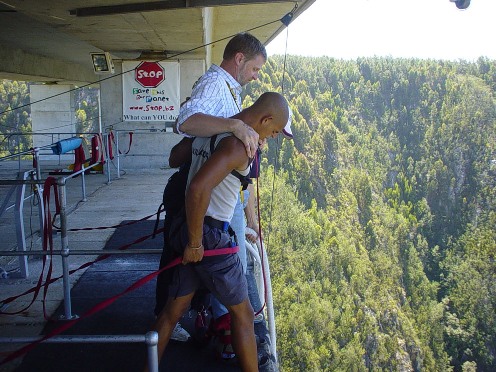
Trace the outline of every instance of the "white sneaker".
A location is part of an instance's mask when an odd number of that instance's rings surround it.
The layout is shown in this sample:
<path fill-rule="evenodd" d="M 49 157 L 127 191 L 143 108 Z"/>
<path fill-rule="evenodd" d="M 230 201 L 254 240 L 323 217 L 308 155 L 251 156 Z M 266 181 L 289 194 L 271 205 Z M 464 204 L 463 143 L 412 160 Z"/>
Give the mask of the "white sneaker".
<path fill-rule="evenodd" d="M 172 333 L 171 338 L 173 340 L 181 342 L 187 342 L 190 337 L 190 334 L 184 329 L 182 327 L 180 324 L 181 323 L 177 323 Z"/>

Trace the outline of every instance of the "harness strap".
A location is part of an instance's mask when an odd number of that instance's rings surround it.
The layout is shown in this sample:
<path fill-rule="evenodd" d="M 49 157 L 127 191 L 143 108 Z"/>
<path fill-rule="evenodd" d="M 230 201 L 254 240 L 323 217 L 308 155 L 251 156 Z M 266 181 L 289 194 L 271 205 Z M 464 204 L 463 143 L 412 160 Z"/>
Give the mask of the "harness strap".
<path fill-rule="evenodd" d="M 120 149 L 118 150 L 119 154 L 123 155 L 121 154 L 127 155 L 130 151 L 133 140 L 133 136 L 134 132 L 130 131 L 129 133 L 128 131 L 129 136 L 129 140 L 128 147 L 127 151 L 123 153 Z M 109 136 L 109 153 L 111 153 L 111 142 L 114 142 L 115 145 L 115 139 L 114 135 L 112 131 L 110 131 Z M 113 153 L 112 156 L 108 156 L 112 159 L 113 157 Z"/>
<path fill-rule="evenodd" d="M 240 180 L 241 184 L 242 190 L 246 190 L 247 186 L 253 182 L 249 176 L 250 172 L 251 174 L 251 169 L 252 163 L 254 159 L 252 157 L 250 160 L 249 168 L 250 166 L 250 171 L 246 177 L 242 175 L 236 170 L 231 171 L 232 176 L 233 175 Z M 217 135 L 215 135 L 211 137 L 210 144 L 210 154 L 212 154 L 215 150 L 215 144 L 217 137 Z"/>
<path fill-rule="evenodd" d="M 205 216 L 204 221 L 205 224 L 213 228 L 219 229 L 223 231 L 224 232 L 228 232 L 229 226 L 229 222 L 221 221 L 213 218 L 209 216 Z"/>

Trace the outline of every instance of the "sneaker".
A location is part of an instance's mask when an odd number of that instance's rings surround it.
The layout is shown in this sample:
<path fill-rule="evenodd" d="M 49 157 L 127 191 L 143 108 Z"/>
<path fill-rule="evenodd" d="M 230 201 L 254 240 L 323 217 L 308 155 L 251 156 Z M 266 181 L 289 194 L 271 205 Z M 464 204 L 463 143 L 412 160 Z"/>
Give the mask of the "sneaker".
<path fill-rule="evenodd" d="M 233 344 L 221 342 L 223 341 L 221 339 L 217 344 L 217 350 L 218 354 L 223 361 L 228 361 L 234 359 L 236 356 L 233 349 L 232 345 Z"/>
<path fill-rule="evenodd" d="M 182 327 L 180 324 L 181 323 L 177 323 L 172 333 L 171 338 L 173 340 L 181 342 L 187 342 L 190 337 L 190 334 L 184 329 Z"/>

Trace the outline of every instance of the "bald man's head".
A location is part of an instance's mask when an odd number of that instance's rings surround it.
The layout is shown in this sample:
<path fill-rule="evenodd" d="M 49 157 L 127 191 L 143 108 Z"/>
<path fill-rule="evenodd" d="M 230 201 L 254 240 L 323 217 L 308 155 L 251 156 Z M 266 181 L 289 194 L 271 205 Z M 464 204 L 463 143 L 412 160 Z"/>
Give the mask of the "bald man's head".
<path fill-rule="evenodd" d="M 275 137 L 277 134 L 282 132 L 285 127 L 290 125 L 290 112 L 287 101 L 281 94 L 274 92 L 265 92 L 255 102 L 253 105 L 244 110 L 239 117 L 256 130 L 262 140 L 268 137 Z"/>

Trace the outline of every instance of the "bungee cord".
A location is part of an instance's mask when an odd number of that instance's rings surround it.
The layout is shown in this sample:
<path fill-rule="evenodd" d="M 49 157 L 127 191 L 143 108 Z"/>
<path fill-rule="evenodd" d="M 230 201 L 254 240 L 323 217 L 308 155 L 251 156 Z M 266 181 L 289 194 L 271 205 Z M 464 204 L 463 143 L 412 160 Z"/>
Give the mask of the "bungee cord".
<path fill-rule="evenodd" d="M 278 168 L 280 147 L 280 136 L 277 136 L 276 141 L 276 154 L 275 163 L 273 169 L 272 189 L 271 194 L 269 213 L 269 221 L 267 239 L 267 246 L 271 247 L 270 246 L 270 235 L 272 227 L 272 222 L 274 199 L 275 187 L 275 183 L 276 173 Z M 287 49 L 289 33 L 289 27 L 286 28 L 286 33 L 285 48 L 283 64 L 283 71 L 281 85 L 281 92 L 284 97 L 285 91 L 285 87 L 284 87 L 286 71 Z M 289 24 L 284 23 L 288 26 Z"/>

